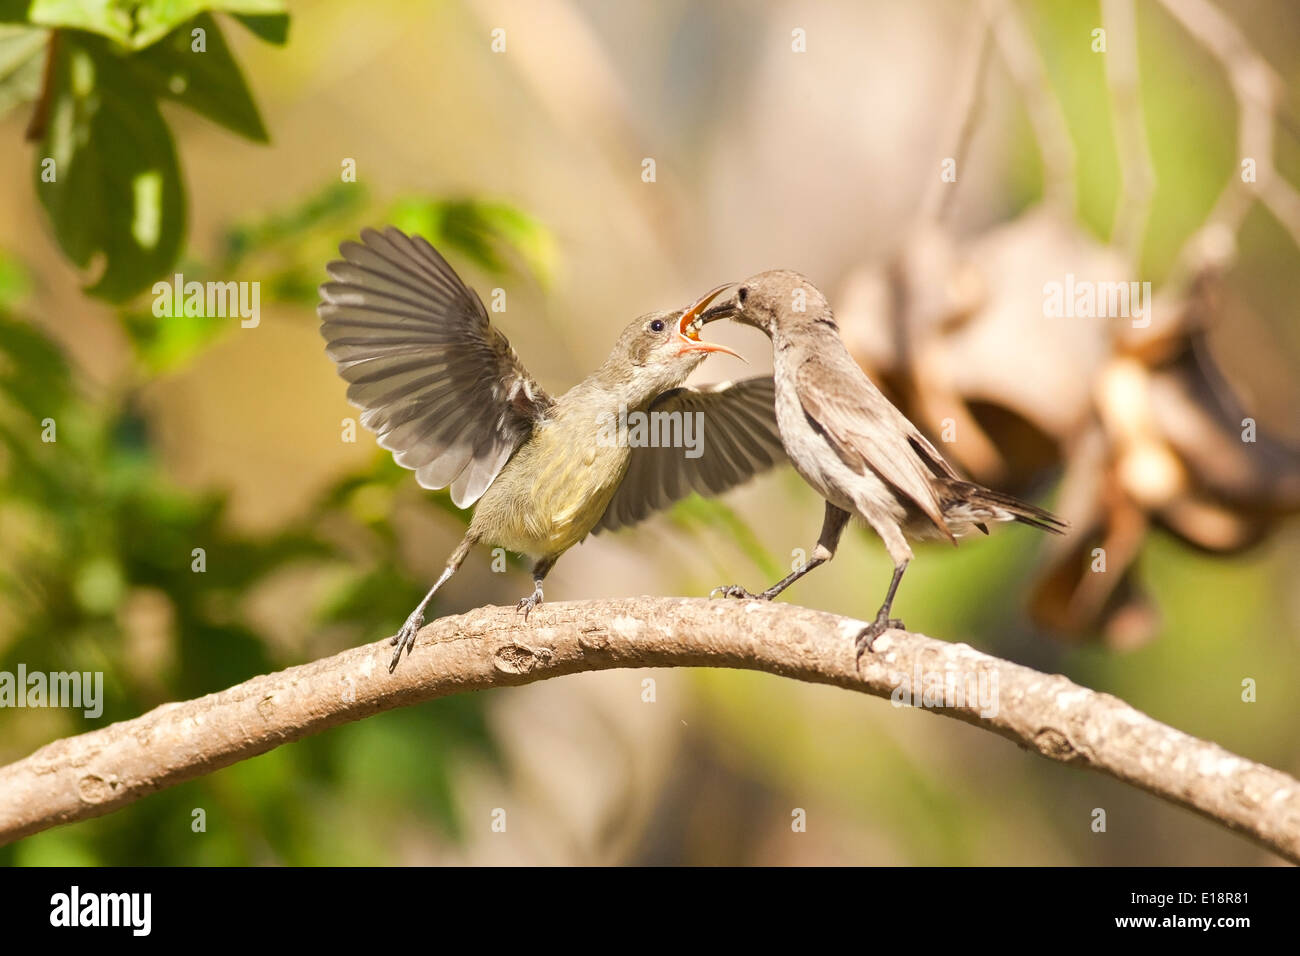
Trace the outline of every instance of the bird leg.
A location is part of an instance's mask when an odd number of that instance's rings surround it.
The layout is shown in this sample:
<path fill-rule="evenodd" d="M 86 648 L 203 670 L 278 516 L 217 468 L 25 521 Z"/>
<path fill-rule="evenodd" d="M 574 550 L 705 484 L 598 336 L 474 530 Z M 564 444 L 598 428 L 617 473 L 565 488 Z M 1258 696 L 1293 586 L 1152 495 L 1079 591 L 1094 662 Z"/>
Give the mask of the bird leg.
<path fill-rule="evenodd" d="M 770 601 L 803 576 L 829 559 L 830 555 L 824 555 L 816 548 L 813 555 L 807 562 L 772 586 L 762 592 L 755 594 L 738 585 L 719 586 L 711 590 L 710 597 L 717 595 L 727 598 L 766 600 Z"/>
<path fill-rule="evenodd" d="M 860 631 L 855 640 L 857 655 L 860 659 L 863 652 L 872 650 L 875 639 L 887 630 L 894 629 L 904 629 L 905 625 L 901 619 L 894 619 L 889 616 L 896 592 L 908 562 L 904 561 L 895 566 L 890 586 L 884 602 L 878 611 L 875 620 Z"/>
<path fill-rule="evenodd" d="M 472 547 L 477 541 L 477 536 L 468 533 L 448 560 L 446 567 L 440 577 L 389 642 L 397 647 L 388 667 L 391 674 L 399 662 L 404 649 L 409 653 L 416 635 L 424 623 L 424 612 L 437 591 L 459 568 Z"/>
<path fill-rule="evenodd" d="M 832 558 L 850 514 L 827 501 L 821 534 L 810 559 L 790 574 L 759 594 L 752 594 L 739 585 L 720 586 L 710 591 L 710 597 L 720 593 L 723 598 L 731 597 L 747 599 L 771 600 L 810 571 Z"/>
<path fill-rule="evenodd" d="M 516 612 L 523 612 L 525 624 L 531 610 L 543 602 L 543 581 L 546 575 L 555 563 L 557 557 L 544 557 L 537 560 L 533 567 L 534 589 L 532 594 L 522 599 L 517 603 Z"/>

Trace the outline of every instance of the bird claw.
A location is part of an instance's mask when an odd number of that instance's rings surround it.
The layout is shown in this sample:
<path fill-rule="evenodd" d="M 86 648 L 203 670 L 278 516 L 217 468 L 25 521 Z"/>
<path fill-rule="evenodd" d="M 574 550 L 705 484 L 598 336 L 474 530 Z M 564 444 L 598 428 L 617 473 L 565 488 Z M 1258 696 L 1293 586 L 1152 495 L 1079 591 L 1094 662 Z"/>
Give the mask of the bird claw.
<path fill-rule="evenodd" d="M 522 612 L 524 616 L 524 622 L 527 622 L 529 614 L 535 607 L 543 602 L 543 593 L 541 588 L 537 588 L 532 594 L 518 601 L 516 608 L 517 613 Z"/>
<path fill-rule="evenodd" d="M 737 585 L 725 585 L 713 588 L 710 592 L 709 596 L 711 600 L 716 594 L 724 598 L 755 599 L 764 599 L 764 595 L 757 595 L 750 592 L 741 586 Z"/>
<path fill-rule="evenodd" d="M 400 660 L 404 649 L 409 653 L 414 644 L 415 638 L 423 624 L 423 613 L 417 610 L 410 615 L 400 629 L 390 640 L 390 645 L 396 645 L 396 649 L 390 662 L 389 669 L 390 673 L 394 671 Z"/>
<path fill-rule="evenodd" d="M 864 652 L 872 651 L 875 640 L 886 631 L 893 629 L 902 630 L 906 627 L 901 619 L 887 618 L 879 615 L 873 622 L 862 629 L 858 634 L 855 640 L 855 646 L 857 658 L 861 657 Z"/>

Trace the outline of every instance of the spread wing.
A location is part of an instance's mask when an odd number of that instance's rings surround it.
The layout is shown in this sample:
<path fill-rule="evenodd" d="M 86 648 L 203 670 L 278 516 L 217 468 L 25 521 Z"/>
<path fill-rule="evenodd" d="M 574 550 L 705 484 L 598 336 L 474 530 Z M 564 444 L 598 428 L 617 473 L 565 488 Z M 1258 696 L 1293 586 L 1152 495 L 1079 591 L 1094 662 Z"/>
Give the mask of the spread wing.
<path fill-rule="evenodd" d="M 321 286 L 319 312 L 328 353 L 349 385 L 347 399 L 363 410 L 361 420 L 401 466 L 414 470 L 420 486 L 435 489 L 451 486 L 452 501 L 466 508 L 480 497 L 553 402 L 527 372 L 503 333 L 491 326 L 482 302 L 425 238 L 406 235 L 392 225 L 382 231 L 362 230 L 360 243 L 348 241 L 340 245 L 341 258 L 326 266 L 331 280 Z"/>
<path fill-rule="evenodd" d="M 627 472 L 594 531 L 610 530 L 636 523 L 694 492 L 707 496 L 717 495 L 786 459 L 775 417 L 775 391 L 772 377 L 760 377 L 698 389 L 681 386 L 659 395 L 651 405 L 649 412 L 673 412 L 692 416 L 694 432 L 686 432 L 684 417 L 681 434 L 698 441 L 699 456 L 690 458 L 691 447 L 633 447 Z"/>
<path fill-rule="evenodd" d="M 958 477 L 930 442 L 883 395 L 848 355 L 812 355 L 796 371 L 796 390 L 806 414 L 825 437 L 841 460 L 860 475 L 869 469 L 926 515 L 945 536 L 954 539 L 944 520 L 936 476 Z"/>

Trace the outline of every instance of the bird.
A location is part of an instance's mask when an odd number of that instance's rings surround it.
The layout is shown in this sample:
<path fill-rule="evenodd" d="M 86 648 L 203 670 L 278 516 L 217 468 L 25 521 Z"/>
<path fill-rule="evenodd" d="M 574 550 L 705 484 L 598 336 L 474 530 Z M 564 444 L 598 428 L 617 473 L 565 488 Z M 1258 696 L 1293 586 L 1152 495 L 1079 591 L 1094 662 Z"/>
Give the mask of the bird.
<path fill-rule="evenodd" d="M 527 371 L 504 334 L 491 324 L 483 303 L 427 239 L 392 227 L 362 230 L 359 241 L 344 241 L 319 290 L 318 312 L 327 353 L 348 385 L 347 399 L 362 410 L 361 421 L 425 489 L 449 488 L 454 505 L 474 509 L 467 531 L 433 586 L 394 636 L 390 673 L 411 648 L 429 603 L 477 544 L 501 547 L 532 559 L 533 591 L 516 604 L 525 619 L 543 599 L 543 580 L 563 553 L 592 533 L 631 525 L 693 492 L 715 496 L 785 459 L 775 418 L 773 379 L 766 375 L 694 389 L 681 384 L 710 353 L 737 353 L 699 338 L 703 310 L 725 287 L 719 287 L 685 308 L 647 313 L 627 324 L 602 366 L 557 398 L 548 394 Z M 698 422 L 698 448 L 673 447 Z M 672 427 L 666 437 L 652 426 L 663 421 Z"/>
<path fill-rule="evenodd" d="M 977 530 L 988 535 L 988 523 L 1016 521 L 1053 534 L 1064 534 L 1069 524 L 1047 510 L 962 478 L 918 429 L 879 390 L 846 350 L 826 297 L 804 276 L 786 269 L 762 272 L 740 283 L 703 313 L 706 323 L 727 317 L 765 332 L 772 339 L 777 421 L 784 448 L 795 471 L 826 500 L 822 531 L 808 561 L 765 591 L 755 595 L 736 584 L 715 588 L 711 595 L 771 600 L 810 571 L 831 559 L 851 515 L 865 521 L 882 540 L 894 565 L 892 580 L 874 620 L 855 636 L 858 658 L 887 630 L 905 626 L 890 613 L 903 574 L 914 557 L 908 540 L 935 538 L 951 541 Z"/>

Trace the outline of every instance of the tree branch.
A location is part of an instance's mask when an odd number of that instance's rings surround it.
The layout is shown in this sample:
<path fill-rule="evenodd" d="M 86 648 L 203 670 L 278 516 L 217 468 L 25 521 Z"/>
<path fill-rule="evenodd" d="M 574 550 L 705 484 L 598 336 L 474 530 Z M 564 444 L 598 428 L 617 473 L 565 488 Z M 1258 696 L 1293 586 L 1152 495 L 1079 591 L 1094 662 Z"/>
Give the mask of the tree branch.
<path fill-rule="evenodd" d="M 268 675 L 195 700 L 165 704 L 138 718 L 53 743 L 0 770 L 0 845 L 54 826 L 106 814 L 147 795 L 340 724 L 401 706 L 472 690 L 522 684 L 579 672 L 632 667 L 712 666 L 755 670 L 889 698 L 901 687 L 918 695 L 937 681 L 966 695 L 939 712 L 996 733 L 1044 756 L 1113 776 L 1239 832 L 1293 862 L 1300 862 L 1300 781 L 1163 725 L 1114 697 L 954 644 L 906 632 L 888 632 L 856 667 L 852 641 L 862 622 L 788 604 L 697 599 L 642 598 L 542 605 L 524 625 L 511 607 L 488 607 L 428 624 L 394 675 L 386 671 L 390 647 L 386 640 Z M 981 679 L 985 692 L 982 703 L 974 691 Z"/>
<path fill-rule="evenodd" d="M 1150 151 L 1141 99 L 1135 0 L 1101 0 L 1102 20 L 1111 45 L 1105 60 L 1107 82 L 1111 98 L 1112 120 L 1121 172 L 1121 188 L 1111 232 L 1111 243 L 1124 253 L 1133 269 L 1140 265 L 1142 249 L 1156 185 L 1154 166 Z"/>

